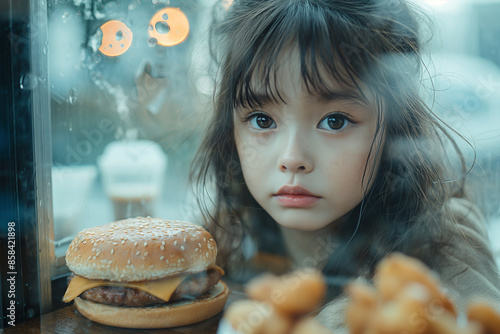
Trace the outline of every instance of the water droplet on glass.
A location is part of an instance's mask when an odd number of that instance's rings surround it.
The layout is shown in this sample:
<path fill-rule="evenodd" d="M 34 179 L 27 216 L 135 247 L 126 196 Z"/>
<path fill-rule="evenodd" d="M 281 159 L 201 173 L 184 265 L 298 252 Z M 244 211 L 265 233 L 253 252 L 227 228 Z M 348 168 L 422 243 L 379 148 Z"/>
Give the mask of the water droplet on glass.
<path fill-rule="evenodd" d="M 66 21 L 70 16 L 71 14 L 68 12 L 64 12 L 62 16 L 63 22 L 67 22 Z"/>
<path fill-rule="evenodd" d="M 154 38 L 150 38 L 148 41 L 148 45 L 151 47 L 155 47 L 156 46 L 158 42 L 156 38 L 152 37 Z"/>
<path fill-rule="evenodd" d="M 26 74 L 26 75 L 21 76 L 20 81 L 20 88 L 23 89 L 30 90 L 36 88 L 38 84 L 38 80 L 37 77 L 30 74 Z"/>
<path fill-rule="evenodd" d="M 155 26 L 156 31 L 161 34 L 167 34 L 170 30 L 170 26 L 164 21 L 160 21 L 156 23 Z"/>
<path fill-rule="evenodd" d="M 116 32 L 115 37 L 116 40 L 119 41 L 123 39 L 123 34 L 122 30 L 120 30 Z"/>
<path fill-rule="evenodd" d="M 97 55 L 95 58 L 95 63 L 97 63 L 101 62 L 102 58 L 101 55 Z"/>
<path fill-rule="evenodd" d="M 77 99 L 77 95 L 78 95 L 76 91 L 72 89 L 69 92 L 68 99 L 68 101 L 70 104 L 74 104 Z"/>
<path fill-rule="evenodd" d="M 168 16 L 165 12 L 162 16 L 162 19 L 166 21 L 167 19 L 168 21 Z"/>

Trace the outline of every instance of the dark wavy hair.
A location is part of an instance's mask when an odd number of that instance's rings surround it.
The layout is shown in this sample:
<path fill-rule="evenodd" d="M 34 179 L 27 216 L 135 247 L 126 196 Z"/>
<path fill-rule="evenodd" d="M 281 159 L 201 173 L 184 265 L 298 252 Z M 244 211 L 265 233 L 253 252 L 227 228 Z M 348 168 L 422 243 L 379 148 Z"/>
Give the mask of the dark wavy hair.
<path fill-rule="evenodd" d="M 253 200 L 244 182 L 233 136 L 233 111 L 239 106 L 258 106 L 261 102 L 250 81 L 259 78 L 270 98 L 278 102 L 283 100 L 274 79 L 281 57 L 294 48 L 299 51 L 301 75 L 306 88 L 311 94 L 329 95 L 331 89 L 325 73 L 346 89 L 375 96 L 379 122 L 377 131 L 383 132 L 385 143 L 374 142 L 370 155 L 381 159 L 378 173 L 365 170 L 364 182 L 374 181 L 363 199 L 339 228 L 338 239 L 341 245 L 330 257 L 324 269 L 325 274 L 350 277 L 365 272 L 372 273 L 379 260 L 388 253 L 398 251 L 419 258 L 433 268 L 433 260 L 428 254 L 437 254 L 442 245 L 440 223 L 446 214 L 445 202 L 453 196 L 464 197 L 464 177 L 465 165 L 462 155 L 446 128 L 419 96 L 419 84 L 424 69 L 421 60 L 421 28 L 418 22 L 425 22 L 425 16 L 405 0 L 235 0 L 229 9 L 215 8 L 211 36 L 212 55 L 217 70 L 213 112 L 203 141 L 193 165 L 192 173 L 209 230 L 216 236 L 222 259 L 242 260 L 241 241 L 250 237 L 260 250 L 281 253 L 283 245 L 276 222 Z M 451 170 L 452 163 L 445 153 L 448 144 L 457 153 L 459 170 Z"/>

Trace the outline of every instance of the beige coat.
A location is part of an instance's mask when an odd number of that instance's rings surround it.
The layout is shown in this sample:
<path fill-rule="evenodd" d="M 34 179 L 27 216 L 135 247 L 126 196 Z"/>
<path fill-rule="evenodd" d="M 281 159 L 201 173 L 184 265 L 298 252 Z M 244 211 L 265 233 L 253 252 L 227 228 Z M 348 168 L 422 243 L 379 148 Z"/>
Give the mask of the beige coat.
<path fill-rule="evenodd" d="M 452 245 L 445 250 L 436 267 L 440 278 L 443 285 L 459 310 L 463 312 L 471 299 L 479 297 L 488 300 L 500 312 L 500 280 L 497 268 L 491 250 L 487 231 L 484 219 L 476 207 L 465 200 L 455 198 L 450 203 L 452 211 L 457 216 L 446 222 L 445 230 L 449 231 L 445 235 L 449 236 L 448 242 Z M 336 333 L 340 333 L 344 327 L 344 311 L 348 301 L 348 297 L 342 296 L 328 304 L 318 315 L 321 322 L 333 329 L 337 329 Z"/>

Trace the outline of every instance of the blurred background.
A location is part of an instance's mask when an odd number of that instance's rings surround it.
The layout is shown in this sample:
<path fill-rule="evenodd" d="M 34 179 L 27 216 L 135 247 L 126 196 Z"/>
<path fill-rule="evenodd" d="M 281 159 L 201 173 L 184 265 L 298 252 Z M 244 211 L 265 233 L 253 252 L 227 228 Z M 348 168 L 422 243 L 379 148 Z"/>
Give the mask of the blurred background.
<path fill-rule="evenodd" d="M 0 3 L 0 20 L 7 23 L 0 56 L 15 64 L 8 69 L 7 84 L 14 92 L 8 98 L 12 106 L 0 119 L 0 138 L 14 138 L 12 143 L 0 142 L 0 148 L 18 160 L 2 159 L 2 165 L 11 168 L 6 172 L 2 170 L 2 184 L 8 181 L 11 188 L 0 193 L 1 198 L 12 199 L 11 219 L 23 226 L 22 235 L 27 257 L 40 262 L 37 270 L 30 261 L 24 261 L 25 273 L 30 269 L 40 282 L 42 299 L 58 301 L 61 289 L 50 285 L 57 281 L 65 287 L 68 272 L 64 260 L 65 250 L 76 233 L 84 228 L 131 216 L 146 215 L 199 222 L 199 212 L 188 181 L 190 163 L 198 147 L 212 99 L 213 79 L 209 70 L 208 27 L 213 17 L 223 13 L 231 4 L 231 0 L 21 0 Z M 411 0 L 425 10 L 433 25 L 427 32 L 428 41 L 424 49 L 425 70 L 421 79 L 421 92 L 437 115 L 457 130 L 455 137 L 460 148 L 464 151 L 473 181 L 480 185 L 479 202 L 488 221 L 490 236 L 496 255 L 500 258 L 500 88 L 500 0 Z M 37 287 L 29 282 L 26 286 L 26 295 Z M 10 195 L 19 189 L 24 192 L 16 198 Z M 28 210 L 24 203 L 32 203 Z M 27 312 L 29 318 L 36 312 Z"/>
<path fill-rule="evenodd" d="M 227 0 L 47 0 L 48 40 L 42 52 L 47 55 L 50 92 L 54 234 L 56 253 L 61 256 L 76 232 L 83 228 L 134 215 L 149 215 L 179 219 L 196 220 L 198 211 L 188 183 L 189 165 L 199 143 L 204 118 L 209 109 L 213 82 L 208 72 L 207 29 L 215 10 L 223 11 L 231 2 Z M 500 197 L 500 109 L 500 1 L 464 0 L 422 0 L 414 2 L 427 12 L 433 24 L 424 53 L 426 67 L 422 77 L 422 93 L 437 114 L 458 131 L 457 142 L 464 151 L 474 179 L 481 183 L 484 192 L 479 194 L 493 234 L 499 236 L 500 228 L 498 201 Z M 31 78 L 28 73 L 22 84 L 28 87 L 45 78 Z M 499 238 L 492 238 L 496 252 L 500 251 Z M 156 171 L 149 170 L 151 165 L 158 167 Z"/>
<path fill-rule="evenodd" d="M 427 57 L 424 61 L 427 67 L 423 75 L 422 94 L 427 98 L 435 113 L 456 130 L 455 139 L 465 155 L 468 166 L 472 168 L 470 172 L 472 182 L 479 186 L 478 201 L 486 216 L 490 233 L 490 238 L 499 264 L 500 262 L 500 109 L 500 21 L 500 0 L 426 0 L 418 3 L 429 13 L 434 25 L 433 35 L 428 46 Z"/>

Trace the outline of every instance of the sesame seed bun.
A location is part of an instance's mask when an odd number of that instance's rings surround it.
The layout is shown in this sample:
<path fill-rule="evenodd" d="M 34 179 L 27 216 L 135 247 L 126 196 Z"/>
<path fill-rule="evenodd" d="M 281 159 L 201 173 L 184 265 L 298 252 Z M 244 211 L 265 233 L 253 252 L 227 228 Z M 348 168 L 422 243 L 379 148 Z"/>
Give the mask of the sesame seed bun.
<path fill-rule="evenodd" d="M 217 250 L 216 243 L 210 234 L 200 226 L 186 222 L 166 220 L 157 218 L 150 218 L 136 217 L 86 229 L 77 234 L 66 252 L 66 263 L 69 269 L 75 274 L 89 279 L 106 280 L 121 282 L 130 282 L 159 279 L 183 273 L 196 273 L 215 265 Z"/>
<path fill-rule="evenodd" d="M 227 300 L 229 291 L 227 287 L 223 282 L 219 282 L 211 291 L 210 295 L 204 298 L 186 301 L 187 300 L 166 304 L 165 306 L 151 307 L 122 307 L 106 305 L 92 302 L 78 297 L 75 300 L 75 304 L 78 310 L 82 315 L 91 320 L 106 325 L 127 328 L 165 328 L 181 326 L 193 324 L 207 319 L 217 314 L 222 311 Z"/>

